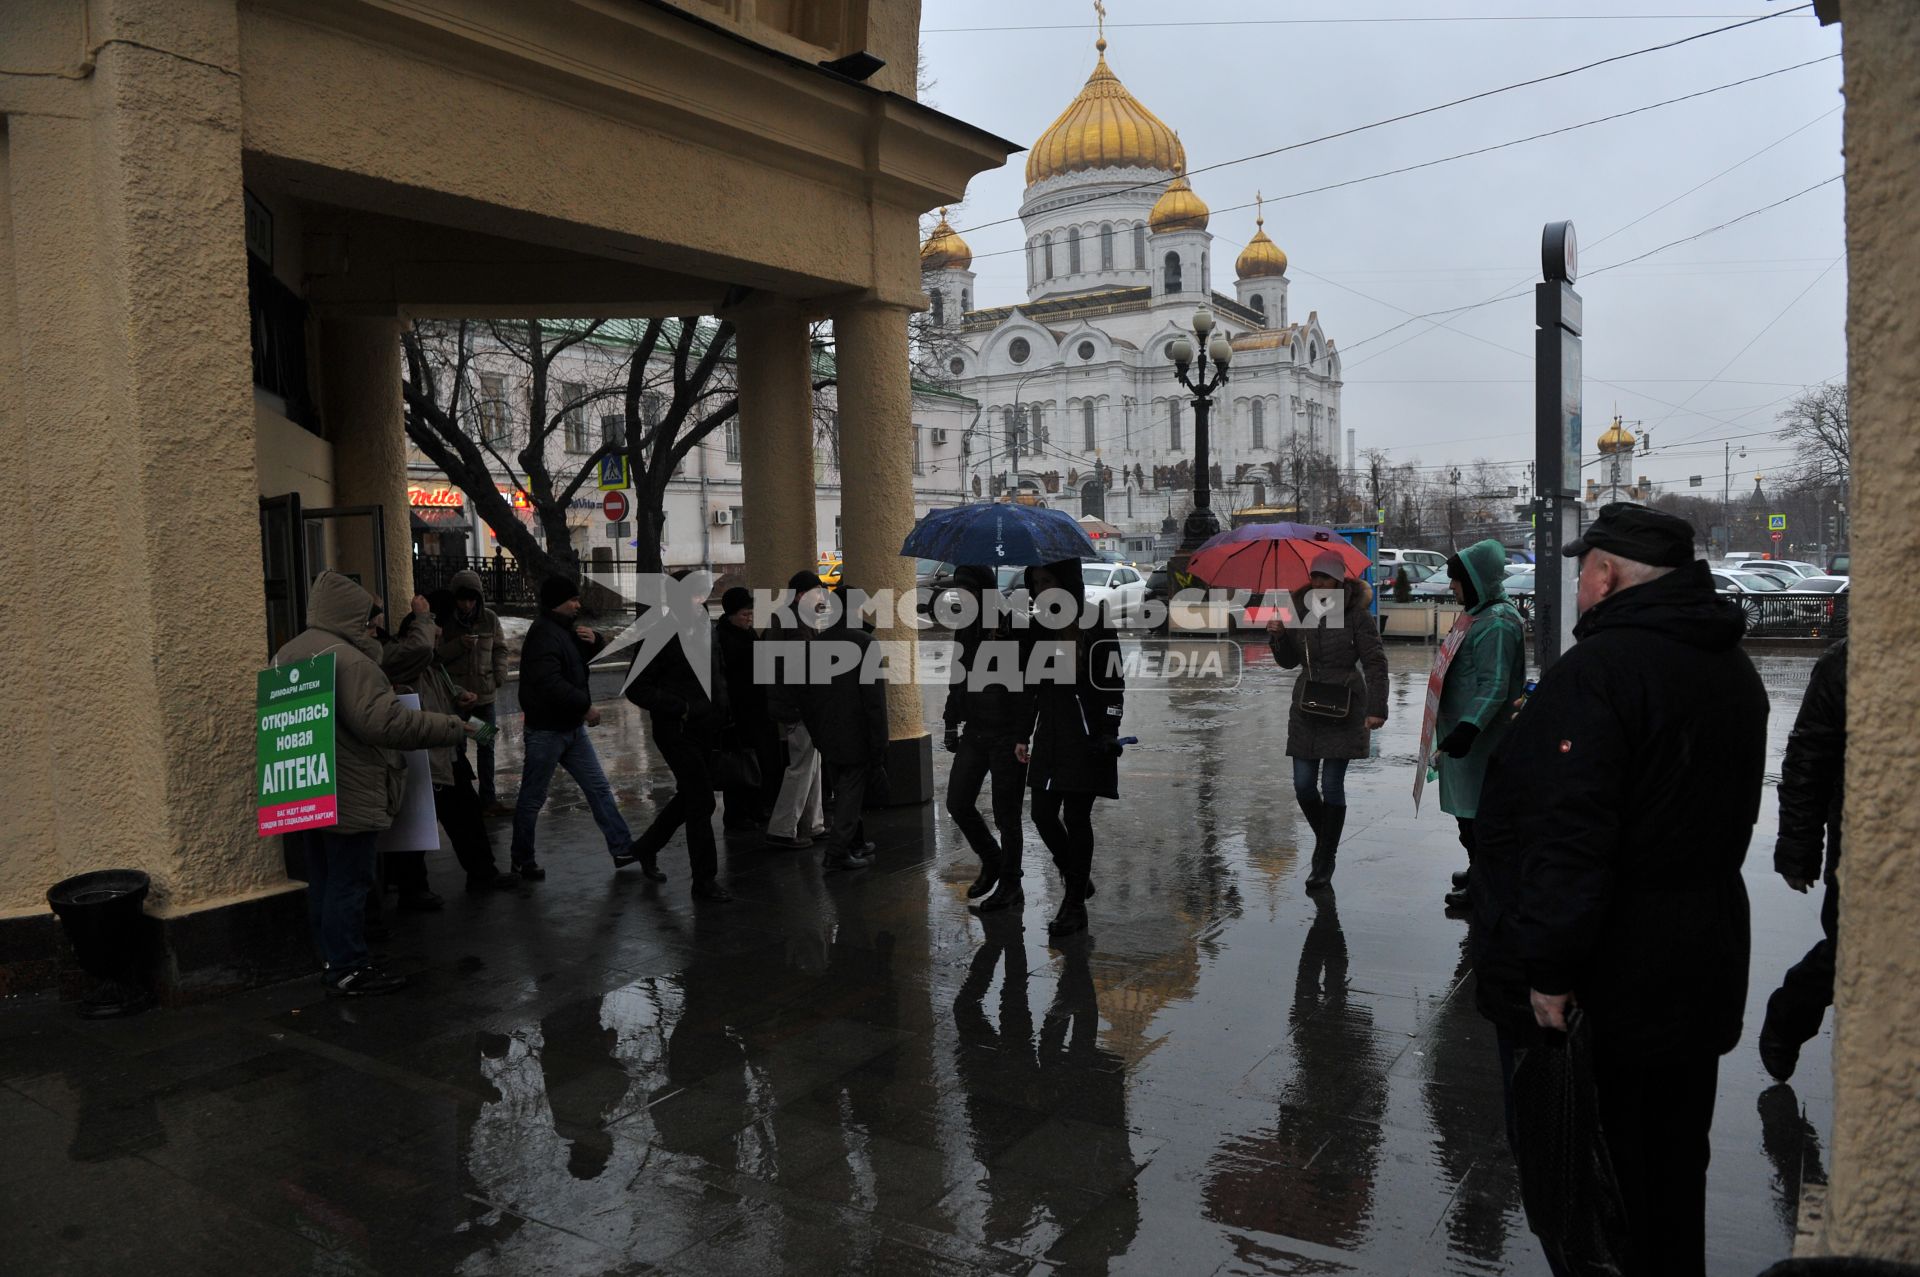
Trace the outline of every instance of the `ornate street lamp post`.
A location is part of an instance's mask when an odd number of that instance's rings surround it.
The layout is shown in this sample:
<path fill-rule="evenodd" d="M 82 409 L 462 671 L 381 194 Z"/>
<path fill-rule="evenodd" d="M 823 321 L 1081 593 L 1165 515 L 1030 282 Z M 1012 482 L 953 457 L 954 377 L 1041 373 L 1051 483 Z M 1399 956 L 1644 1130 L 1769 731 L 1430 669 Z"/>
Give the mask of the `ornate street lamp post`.
<path fill-rule="evenodd" d="M 1168 567 L 1176 580 L 1185 574 L 1187 560 L 1200 545 L 1221 530 L 1220 520 L 1211 507 L 1209 425 L 1212 394 L 1226 383 L 1233 350 L 1225 334 L 1214 332 L 1215 322 L 1212 310 L 1202 305 L 1193 316 L 1192 327 L 1200 347 L 1182 335 L 1168 345 L 1177 381 L 1193 393 L 1194 417 L 1194 470 L 1193 507 L 1186 519 L 1176 555 Z"/>

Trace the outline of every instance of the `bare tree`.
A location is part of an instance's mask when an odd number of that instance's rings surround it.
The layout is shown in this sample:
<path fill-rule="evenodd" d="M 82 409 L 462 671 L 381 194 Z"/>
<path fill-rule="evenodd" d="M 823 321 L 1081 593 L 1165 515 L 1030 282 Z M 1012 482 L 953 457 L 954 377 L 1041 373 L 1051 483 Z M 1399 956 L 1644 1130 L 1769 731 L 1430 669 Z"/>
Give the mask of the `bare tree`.
<path fill-rule="evenodd" d="M 1801 394 L 1777 417 L 1780 435 L 1794 448 L 1795 456 L 1789 482 L 1808 488 L 1845 487 L 1850 473 L 1850 442 L 1848 392 L 1845 382 L 1824 383 Z"/>

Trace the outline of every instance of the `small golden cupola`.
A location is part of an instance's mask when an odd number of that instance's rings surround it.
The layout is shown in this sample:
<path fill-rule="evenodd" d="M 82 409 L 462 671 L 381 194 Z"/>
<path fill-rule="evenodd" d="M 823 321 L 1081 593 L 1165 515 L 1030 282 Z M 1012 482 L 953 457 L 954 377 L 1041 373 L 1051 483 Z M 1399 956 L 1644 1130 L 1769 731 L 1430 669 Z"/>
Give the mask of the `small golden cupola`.
<path fill-rule="evenodd" d="M 1149 227 L 1155 234 L 1179 231 L 1204 231 L 1208 225 L 1211 210 L 1193 190 L 1185 173 L 1185 166 L 1183 162 L 1174 177 L 1149 214 Z"/>
<path fill-rule="evenodd" d="M 949 223 L 947 208 L 940 209 L 940 220 L 920 249 L 920 265 L 923 272 L 952 269 L 969 270 L 972 258 L 970 248 Z"/>
<path fill-rule="evenodd" d="M 1616 416 L 1608 429 L 1599 438 L 1597 445 L 1599 451 L 1604 454 L 1624 453 L 1632 451 L 1637 442 L 1636 437 L 1626 429 L 1620 417 Z"/>
<path fill-rule="evenodd" d="M 1284 277 L 1288 266 L 1287 256 L 1264 231 L 1263 200 L 1257 195 L 1256 233 L 1235 261 L 1236 276 L 1241 279 Z"/>

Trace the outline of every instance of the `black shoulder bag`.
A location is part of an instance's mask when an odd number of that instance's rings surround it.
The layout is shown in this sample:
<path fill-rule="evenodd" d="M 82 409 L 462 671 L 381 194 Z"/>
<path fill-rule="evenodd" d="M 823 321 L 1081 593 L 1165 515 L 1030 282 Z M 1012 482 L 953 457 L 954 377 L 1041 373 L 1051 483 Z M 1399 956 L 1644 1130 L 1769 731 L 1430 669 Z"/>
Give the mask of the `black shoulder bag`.
<path fill-rule="evenodd" d="M 1312 675 L 1309 643 L 1304 636 L 1299 640 L 1306 669 L 1299 706 L 1304 713 L 1331 719 L 1345 719 L 1351 711 L 1351 689 L 1347 684 L 1315 680 Z"/>

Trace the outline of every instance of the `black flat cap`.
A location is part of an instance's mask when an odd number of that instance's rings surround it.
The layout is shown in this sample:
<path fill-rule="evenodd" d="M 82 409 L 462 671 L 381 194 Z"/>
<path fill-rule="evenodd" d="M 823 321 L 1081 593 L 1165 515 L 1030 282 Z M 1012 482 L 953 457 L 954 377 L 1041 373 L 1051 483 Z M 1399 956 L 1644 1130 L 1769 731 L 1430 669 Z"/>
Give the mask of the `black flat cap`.
<path fill-rule="evenodd" d="M 1683 567 L 1694 561 L 1694 534 L 1691 525 L 1676 516 L 1633 503 L 1615 502 L 1602 506 L 1596 518 L 1579 537 L 1565 546 L 1562 552 L 1566 557 L 1576 557 L 1590 550 L 1602 550 L 1632 561 L 1659 567 Z"/>

